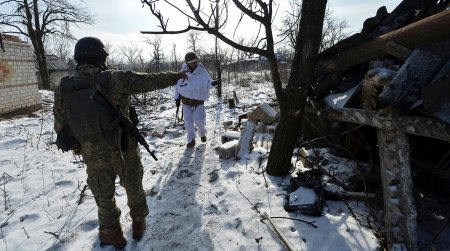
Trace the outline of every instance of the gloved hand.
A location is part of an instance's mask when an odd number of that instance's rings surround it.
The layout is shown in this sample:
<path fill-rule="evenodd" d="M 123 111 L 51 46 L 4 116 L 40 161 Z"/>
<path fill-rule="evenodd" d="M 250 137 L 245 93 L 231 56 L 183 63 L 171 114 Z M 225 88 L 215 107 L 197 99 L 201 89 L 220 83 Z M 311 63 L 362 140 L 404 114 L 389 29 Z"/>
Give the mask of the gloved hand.
<path fill-rule="evenodd" d="M 177 107 L 179 107 L 181 103 L 181 98 L 175 100 L 176 106 Z"/>
<path fill-rule="evenodd" d="M 211 83 L 212 86 L 216 86 L 222 84 L 217 80 L 213 80 Z"/>
<path fill-rule="evenodd" d="M 188 72 L 183 71 L 179 73 L 183 74 L 182 75 L 182 79 L 184 80 L 188 80 L 188 75 L 186 73 Z"/>

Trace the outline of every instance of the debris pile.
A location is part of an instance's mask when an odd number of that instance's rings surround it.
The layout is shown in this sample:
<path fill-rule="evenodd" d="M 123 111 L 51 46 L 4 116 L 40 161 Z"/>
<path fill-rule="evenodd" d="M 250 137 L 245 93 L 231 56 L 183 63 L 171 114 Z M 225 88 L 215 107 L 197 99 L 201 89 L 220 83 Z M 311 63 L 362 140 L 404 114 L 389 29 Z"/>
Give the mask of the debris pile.
<path fill-rule="evenodd" d="M 384 205 L 384 219 L 387 243 L 389 249 L 401 246 L 413 251 L 425 247 L 436 248 L 438 244 L 449 247 L 443 232 L 449 231 L 448 224 L 450 216 L 446 210 L 450 204 L 447 198 L 450 191 L 450 144 L 450 6 L 449 1 L 429 1 L 404 0 L 389 14 L 385 7 L 381 7 L 373 18 L 367 19 L 361 32 L 346 39 L 320 54 L 316 68 L 317 83 L 313 88 L 310 106 L 306 109 L 305 124 L 305 145 L 312 147 L 323 145 L 330 147 L 360 162 L 368 163 L 367 169 L 359 176 L 369 183 L 373 181 L 374 186 L 364 188 L 382 191 L 381 201 Z M 438 193 L 448 194 L 441 201 L 444 205 L 435 207 L 429 205 L 433 188 Z M 429 232 L 433 225 L 445 229 L 440 232 L 433 231 Z M 418 232 L 427 233 L 419 236 Z M 429 215 L 440 215 L 433 218 Z"/>

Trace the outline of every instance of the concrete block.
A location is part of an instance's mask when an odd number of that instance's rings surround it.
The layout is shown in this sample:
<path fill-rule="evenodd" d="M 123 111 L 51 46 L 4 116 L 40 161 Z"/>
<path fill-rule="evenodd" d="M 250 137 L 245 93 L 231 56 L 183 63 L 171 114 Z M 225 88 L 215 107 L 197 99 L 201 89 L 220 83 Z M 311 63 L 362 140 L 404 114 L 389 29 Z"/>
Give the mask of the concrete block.
<path fill-rule="evenodd" d="M 239 140 L 241 135 L 241 133 L 237 131 L 228 131 L 223 134 L 222 133 L 221 139 L 222 143 L 228 142 L 234 140 Z"/>
<path fill-rule="evenodd" d="M 242 133 L 241 137 L 239 141 L 238 152 L 237 157 L 238 159 L 242 159 L 248 155 L 253 149 L 253 140 L 255 129 L 256 123 L 252 122 L 254 121 L 249 120 L 244 129 Z"/>
<path fill-rule="evenodd" d="M 248 118 L 253 121 L 256 122 L 261 120 L 265 124 L 269 124 L 273 123 L 278 116 L 278 112 L 276 111 L 270 106 L 266 103 L 262 103 L 252 112 L 248 114 Z"/>
<path fill-rule="evenodd" d="M 163 125 L 159 125 L 153 130 L 152 135 L 160 138 L 161 138 L 165 135 L 164 134 L 166 127 Z"/>
<path fill-rule="evenodd" d="M 233 140 L 223 144 L 218 148 L 219 156 L 220 158 L 225 159 L 232 159 L 236 158 L 237 151 L 237 147 L 239 143 L 239 141 L 237 140 Z"/>

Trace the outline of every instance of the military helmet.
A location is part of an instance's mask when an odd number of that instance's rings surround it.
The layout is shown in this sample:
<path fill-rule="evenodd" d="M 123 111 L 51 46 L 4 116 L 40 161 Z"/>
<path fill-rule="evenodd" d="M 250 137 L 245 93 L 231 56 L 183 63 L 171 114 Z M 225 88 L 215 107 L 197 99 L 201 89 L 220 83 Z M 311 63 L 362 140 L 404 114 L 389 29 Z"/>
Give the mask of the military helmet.
<path fill-rule="evenodd" d="M 82 58 L 97 59 L 95 58 L 101 59 L 105 59 L 108 55 L 108 54 L 103 43 L 102 43 L 100 39 L 93 37 L 85 37 L 78 40 L 75 46 L 74 57 L 74 58 L 79 64 L 79 59 Z"/>
<path fill-rule="evenodd" d="M 198 61 L 198 58 L 194 52 L 188 52 L 185 56 L 185 62 L 188 63 L 193 63 Z"/>

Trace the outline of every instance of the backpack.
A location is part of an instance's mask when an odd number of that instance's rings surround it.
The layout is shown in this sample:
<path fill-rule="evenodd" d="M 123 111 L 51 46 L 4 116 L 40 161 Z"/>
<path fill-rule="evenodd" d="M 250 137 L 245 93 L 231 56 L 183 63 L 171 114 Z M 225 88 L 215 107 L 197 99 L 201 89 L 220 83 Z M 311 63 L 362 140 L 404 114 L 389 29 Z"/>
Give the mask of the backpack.
<path fill-rule="evenodd" d="M 63 77 L 60 85 L 61 95 L 65 108 L 65 116 L 64 120 L 65 126 L 74 139 L 80 143 L 89 142 L 93 142 L 114 137 L 118 121 L 118 115 L 116 110 L 113 110 L 93 99 L 92 95 L 95 91 L 100 89 L 101 92 L 107 95 L 110 76 L 110 72 L 100 72 L 95 76 L 96 80 L 96 85 L 94 86 L 85 79 L 76 79 L 72 76 Z"/>

